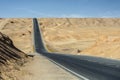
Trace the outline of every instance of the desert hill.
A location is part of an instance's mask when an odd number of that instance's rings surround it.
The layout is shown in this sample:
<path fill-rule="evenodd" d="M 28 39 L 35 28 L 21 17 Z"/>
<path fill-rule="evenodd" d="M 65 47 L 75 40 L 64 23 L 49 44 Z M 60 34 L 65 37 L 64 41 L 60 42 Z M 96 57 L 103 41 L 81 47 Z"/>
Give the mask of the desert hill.
<path fill-rule="evenodd" d="M 115 58 L 119 59 L 120 57 L 120 34 L 120 19 L 118 18 L 42 18 L 44 19 L 39 19 L 40 24 L 42 28 L 43 34 L 46 44 L 50 49 L 52 51 L 56 52 L 60 52 L 70 54 L 76 54 L 81 55 L 79 54 L 85 55 L 89 55 L 102 57 Z"/>
<path fill-rule="evenodd" d="M 40 27 L 41 27 L 43 38 L 45 42 L 45 44 L 50 52 L 62 53 L 66 54 L 85 55 L 96 56 L 109 58 L 120 59 L 120 33 L 120 19 L 118 18 L 41 18 L 39 19 L 38 19 Z M 25 66 L 25 69 L 21 67 L 26 60 L 26 56 L 25 53 L 30 54 L 28 53 L 33 53 L 33 48 L 32 50 L 33 45 L 32 40 L 32 19 L 28 18 L 18 18 L 20 19 L 14 18 L 10 18 L 6 19 L 4 18 L 0 18 L 0 33 L 0 44 L 0 80 L 22 80 L 18 78 L 21 77 L 28 75 L 24 80 L 28 79 L 31 74 L 25 70 L 30 68 L 30 66 L 29 65 Z M 38 64 L 37 63 L 34 67 L 38 66 Z M 8 35 L 9 37 L 5 36 Z M 38 57 L 36 60 L 38 59 L 39 61 Z"/>
<path fill-rule="evenodd" d="M 10 18 L 11 19 L 7 18 L 9 19 L 4 18 L 2 19 L 0 19 L 0 31 L 5 34 L 9 36 L 13 41 L 16 47 L 25 52 L 26 53 L 31 53 L 32 51 L 32 33 L 31 35 L 32 27 L 32 19 L 29 19 L 25 18 L 27 19 L 23 18 L 20 19 Z"/>
<path fill-rule="evenodd" d="M 59 52 L 70 54 L 75 54 L 80 55 L 80 54 L 84 55 L 88 55 L 104 57 L 113 58 L 119 59 L 120 57 L 120 52 L 119 54 L 120 48 L 120 19 L 118 18 L 40 18 L 39 20 L 38 18 L 42 31 L 43 35 L 46 45 L 49 49 L 50 51 L 55 52 Z M 22 18 L 20 19 L 0 19 L 0 31 L 8 35 L 13 41 L 17 48 L 24 51 L 26 53 L 30 53 L 33 51 L 32 46 L 32 19 L 26 19 Z"/>
<path fill-rule="evenodd" d="M 23 52 L 19 50 L 19 49 L 14 46 L 13 42 L 9 37 L 4 34 L 0 33 L 0 80 L 13 80 L 14 79 L 15 80 L 15 75 L 19 70 L 17 69 L 21 69 L 20 68 L 27 60 L 27 55 Z"/>

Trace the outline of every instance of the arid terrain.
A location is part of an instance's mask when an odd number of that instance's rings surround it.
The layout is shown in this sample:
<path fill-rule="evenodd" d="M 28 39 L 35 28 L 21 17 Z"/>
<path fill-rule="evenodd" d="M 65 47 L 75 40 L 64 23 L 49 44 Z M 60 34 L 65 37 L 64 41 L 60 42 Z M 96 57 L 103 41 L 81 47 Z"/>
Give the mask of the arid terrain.
<path fill-rule="evenodd" d="M 53 18 L 53 19 L 48 18 L 46 19 L 39 19 L 41 27 L 42 27 L 43 36 L 47 46 L 50 51 L 57 52 L 61 53 L 60 52 L 69 54 L 86 55 L 102 57 L 111 58 L 119 59 L 120 57 L 120 34 L 120 19 L 115 18 L 117 19 L 111 18 L 112 19 L 95 18 L 91 19 L 86 18 L 78 19 L 71 19 L 65 18 L 57 19 Z"/>
<path fill-rule="evenodd" d="M 12 19 L 7 18 L 9 19 L 0 19 L 0 32 L 1 32 L 9 36 L 13 41 L 16 47 L 25 52 L 26 53 L 31 53 L 32 51 L 32 33 L 31 35 L 32 27 L 32 19 L 23 19 L 25 18 L 21 19 L 17 19 L 11 18 Z"/>
<path fill-rule="evenodd" d="M 43 33 L 43 37 L 45 41 L 47 47 L 50 51 L 55 52 L 60 52 L 69 54 L 86 55 L 96 56 L 103 57 L 119 59 L 120 57 L 120 35 L 120 19 L 114 18 L 105 18 L 107 19 L 101 18 L 80 18 L 82 19 L 76 18 L 42 18 L 40 19 L 39 20 L 39 24 L 41 25 L 41 29 Z M 18 48 L 26 53 L 31 53 L 33 52 L 32 39 L 32 19 L 0 19 L 0 31 L 8 35 L 12 39 L 14 43 Z"/>
<path fill-rule="evenodd" d="M 105 18 L 107 19 L 101 18 L 74 18 L 40 18 L 38 20 L 41 28 L 44 41 L 47 48 L 50 52 L 61 53 L 65 54 L 84 55 L 103 57 L 115 59 L 120 59 L 120 32 L 120 19 L 115 18 Z M 9 60 L 7 57 L 6 59 L 7 56 L 16 55 L 23 56 L 18 54 L 20 49 L 22 54 L 24 53 L 28 54 L 32 54 L 31 53 L 35 55 L 35 57 L 31 59 L 26 64 L 21 67 L 18 65 L 20 63 L 25 64 L 21 62 L 23 61 L 18 59 L 18 64 L 14 64 L 15 59 L 13 61 L 10 57 L 10 63 L 7 68 L 1 66 L 0 68 L 1 70 L 0 79 L 4 80 L 29 80 L 33 79 L 36 80 L 40 79 L 42 80 L 46 78 L 45 80 L 49 80 L 47 79 L 50 78 L 53 80 L 55 79 L 55 80 L 59 77 L 60 79 L 63 78 L 70 80 L 69 78 L 75 78 L 75 77 L 61 69 L 60 70 L 58 66 L 56 66 L 48 60 L 41 56 L 41 57 L 33 53 L 32 31 L 32 19 L 30 18 L 26 18 L 28 19 L 23 18 L 19 19 L 15 18 L 8 19 L 0 18 L 0 31 L 10 37 L 10 39 L 4 35 L 4 36 L 0 38 L 1 43 L 6 43 L 1 45 L 0 46 L 0 57 L 1 65 L 4 61 L 5 60 Z M 43 69 L 50 69 L 49 73 L 52 73 L 49 75 L 45 76 L 48 71 Z M 10 44 L 11 40 L 14 44 L 18 49 L 17 49 Z M 58 72 L 57 74 L 60 76 L 55 77 L 53 73 L 56 73 L 57 70 Z M 5 53 L 8 55 L 3 56 L 3 53 Z M 14 54 L 10 52 L 8 51 L 14 51 Z M 72 76 L 70 77 L 66 77 L 65 75 Z M 39 75 L 36 74 L 41 74 L 41 78 Z M 54 66 L 55 70 L 51 70 L 53 69 Z M 8 44 L 9 47 L 5 45 Z M 5 41 L 3 38 L 4 37 L 5 37 Z M 6 49 L 8 48 L 11 50 Z M 43 66 L 48 65 L 45 67 Z M 24 57 L 21 58 L 24 59 Z M 6 61 L 5 64 L 7 63 L 8 64 Z"/>
<path fill-rule="evenodd" d="M 21 77 L 16 75 L 22 70 L 20 70 L 21 66 L 25 65 L 23 64 L 25 63 L 29 60 L 27 59 L 28 57 L 26 54 L 14 46 L 13 42 L 9 37 L 4 34 L 0 33 L 0 80 L 20 80 L 19 77 Z"/>

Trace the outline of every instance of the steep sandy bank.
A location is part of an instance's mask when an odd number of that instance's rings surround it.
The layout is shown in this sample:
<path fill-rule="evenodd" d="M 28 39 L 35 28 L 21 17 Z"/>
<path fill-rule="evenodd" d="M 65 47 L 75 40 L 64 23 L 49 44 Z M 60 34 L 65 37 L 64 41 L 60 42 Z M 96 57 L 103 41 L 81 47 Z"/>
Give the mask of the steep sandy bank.
<path fill-rule="evenodd" d="M 12 40 L 7 36 L 1 33 L 0 34 L 0 80 L 14 80 L 18 78 L 18 76 L 13 75 L 16 74 L 19 70 L 22 65 L 27 61 L 27 55 L 23 52 L 19 50 L 19 49 L 15 47 Z"/>

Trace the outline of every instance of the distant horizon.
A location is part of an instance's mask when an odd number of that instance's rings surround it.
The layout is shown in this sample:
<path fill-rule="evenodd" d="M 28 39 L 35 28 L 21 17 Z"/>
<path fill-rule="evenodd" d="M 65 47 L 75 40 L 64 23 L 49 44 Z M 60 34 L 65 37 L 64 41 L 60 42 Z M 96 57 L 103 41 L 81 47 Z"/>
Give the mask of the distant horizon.
<path fill-rule="evenodd" d="M 35 18 L 33 17 L 40 18 L 120 18 L 120 0 L 18 0 L 10 0 L 12 1 L 6 0 L 1 0 L 0 5 L 0 11 L 1 9 L 0 16 L 2 18 Z"/>
<path fill-rule="evenodd" d="M 120 17 L 0 17 L 0 19 L 7 19 L 12 18 L 10 19 L 14 18 L 12 19 L 16 18 L 15 19 L 19 18 L 17 19 L 29 18 L 27 19 L 31 18 L 29 19 L 38 18 L 36 19 L 42 18 L 40 19 L 44 18 L 48 18 L 51 19 L 49 18 L 53 19 L 52 18 L 56 19 L 54 18 L 59 19 L 65 18 L 78 19 L 76 18 L 80 19 L 78 18 L 85 19 L 120 19 Z"/>

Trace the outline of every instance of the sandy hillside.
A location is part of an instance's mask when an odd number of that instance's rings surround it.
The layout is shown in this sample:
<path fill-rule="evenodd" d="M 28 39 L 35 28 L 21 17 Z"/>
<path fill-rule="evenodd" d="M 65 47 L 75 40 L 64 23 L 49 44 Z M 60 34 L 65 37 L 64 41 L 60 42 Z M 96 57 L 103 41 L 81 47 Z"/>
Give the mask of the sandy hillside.
<path fill-rule="evenodd" d="M 84 18 L 80 19 L 74 18 L 75 19 L 61 18 L 62 19 L 54 18 L 43 18 L 38 20 L 41 27 L 42 32 L 47 48 L 52 52 L 65 53 L 69 54 L 86 55 L 96 56 L 103 57 L 111 58 L 120 59 L 120 19 L 102 19 L 98 18 L 92 19 L 88 19 Z M 49 70 L 52 70 L 51 75 L 52 75 L 55 80 L 59 77 L 61 79 L 60 77 L 63 77 L 63 80 L 69 78 L 65 78 L 64 76 L 69 74 L 57 68 L 52 67 L 56 67 L 46 59 L 46 60 L 39 56 L 32 57 L 32 61 L 28 62 L 27 64 L 23 65 L 26 61 L 27 60 L 26 55 L 22 52 L 17 49 L 19 49 L 29 54 L 29 53 L 33 53 L 32 36 L 32 19 L 23 19 L 25 18 L 17 19 L 4 19 L 0 18 L 0 32 L 1 32 L 9 36 L 10 38 L 6 36 L 1 34 L 0 37 L 0 80 L 21 80 L 21 78 L 24 80 L 28 80 L 35 79 L 37 80 L 41 78 L 48 80 L 49 76 L 49 75 L 46 77 L 46 73 L 50 72 Z M 56 74 L 63 74 L 56 77 L 52 74 L 57 72 L 61 72 Z M 13 42 L 17 48 L 14 47 L 11 41 L 13 40 Z M 4 64 L 8 66 L 4 66 L 4 65 Z M 41 76 L 38 75 L 41 74 Z M 9 39 L 11 38 L 12 40 Z"/>
<path fill-rule="evenodd" d="M 14 46 L 13 42 L 9 37 L 4 34 L 3 35 L 0 31 L 0 80 L 18 80 L 19 76 L 16 75 L 20 72 L 21 65 L 22 67 L 24 63 L 27 62 L 27 55 Z"/>
<path fill-rule="evenodd" d="M 73 19 L 63 18 L 59 19 L 51 18 L 53 19 L 47 18 L 43 19 L 39 19 L 40 24 L 42 28 L 44 39 L 48 48 L 51 50 L 49 51 L 58 52 L 73 54 L 80 54 L 87 55 L 98 56 L 102 57 L 115 58 L 119 59 L 120 57 L 120 34 L 120 19 L 104 19 L 100 18 L 88 19 L 84 18 L 80 19 Z"/>
<path fill-rule="evenodd" d="M 8 19 L 10 18 L 6 19 L 0 19 L 0 31 L 9 36 L 13 41 L 17 48 L 18 48 L 26 53 L 31 53 L 32 51 L 32 41 L 31 36 L 32 38 L 31 34 L 32 28 L 32 19 L 26 19 L 22 18 L 16 19 L 12 18 Z"/>
<path fill-rule="evenodd" d="M 46 42 L 46 45 L 50 51 L 57 52 L 59 52 L 71 54 L 76 54 L 81 55 L 79 54 L 97 56 L 104 57 L 115 58 L 119 59 L 120 57 L 120 35 L 120 20 L 119 18 L 114 19 L 114 18 L 109 19 L 97 18 L 92 19 L 84 18 L 80 19 L 78 18 L 74 19 L 76 18 L 67 19 L 69 18 L 41 18 L 43 19 L 39 19 L 39 23 L 41 26 L 45 42 Z M 31 34 L 32 28 L 32 19 L 25 19 L 21 18 L 23 19 L 0 19 L 0 31 L 9 36 L 14 42 L 15 46 L 26 53 L 30 53 L 33 51 L 32 48 L 32 38 Z"/>

